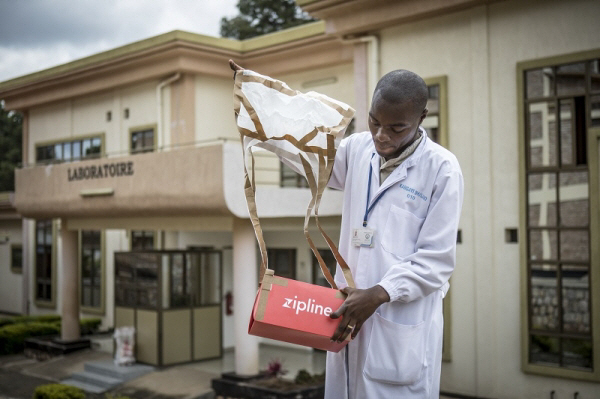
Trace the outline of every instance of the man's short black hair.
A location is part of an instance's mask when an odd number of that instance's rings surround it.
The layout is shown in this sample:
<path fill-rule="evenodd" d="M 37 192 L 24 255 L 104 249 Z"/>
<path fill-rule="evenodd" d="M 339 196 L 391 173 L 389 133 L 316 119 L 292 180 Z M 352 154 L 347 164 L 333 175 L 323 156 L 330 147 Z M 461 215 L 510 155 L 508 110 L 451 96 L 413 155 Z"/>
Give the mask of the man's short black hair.
<path fill-rule="evenodd" d="M 428 89 L 426 84 L 420 76 L 410 71 L 401 69 L 392 71 L 384 75 L 379 81 L 376 86 L 373 97 L 373 101 L 381 99 L 387 102 L 396 103 L 405 103 L 409 102 L 413 104 L 414 111 L 420 113 L 426 108 L 428 97 Z"/>

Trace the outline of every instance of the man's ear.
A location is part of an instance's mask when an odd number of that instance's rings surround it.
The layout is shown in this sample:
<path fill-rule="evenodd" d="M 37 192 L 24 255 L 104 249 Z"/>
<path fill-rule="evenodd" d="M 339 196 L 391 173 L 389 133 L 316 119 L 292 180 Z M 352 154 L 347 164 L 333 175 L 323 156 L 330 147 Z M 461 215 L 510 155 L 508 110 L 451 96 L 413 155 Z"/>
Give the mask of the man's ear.
<path fill-rule="evenodd" d="M 428 110 L 429 109 L 425 108 L 422 113 L 420 118 L 419 125 L 421 124 L 426 117 L 428 113 Z"/>

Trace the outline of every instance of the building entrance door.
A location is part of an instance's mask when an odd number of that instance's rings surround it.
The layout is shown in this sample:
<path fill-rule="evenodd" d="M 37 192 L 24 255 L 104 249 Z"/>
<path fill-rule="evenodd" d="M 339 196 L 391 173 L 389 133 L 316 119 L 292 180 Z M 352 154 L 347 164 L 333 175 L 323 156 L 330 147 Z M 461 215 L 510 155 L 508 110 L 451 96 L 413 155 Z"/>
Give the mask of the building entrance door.
<path fill-rule="evenodd" d="M 222 255 L 220 250 L 201 250 L 188 250 L 116 252 L 114 256 L 115 264 L 115 327 L 132 326 L 136 328 L 136 361 L 161 366 L 220 357 L 222 353 Z"/>

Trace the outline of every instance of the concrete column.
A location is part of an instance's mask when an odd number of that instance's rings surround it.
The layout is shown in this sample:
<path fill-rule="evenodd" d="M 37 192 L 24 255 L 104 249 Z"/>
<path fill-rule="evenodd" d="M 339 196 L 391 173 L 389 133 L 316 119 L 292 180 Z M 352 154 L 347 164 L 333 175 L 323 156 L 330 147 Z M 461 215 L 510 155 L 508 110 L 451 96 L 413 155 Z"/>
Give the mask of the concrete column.
<path fill-rule="evenodd" d="M 61 314 L 62 318 L 61 337 L 61 341 L 75 341 L 80 339 L 79 314 L 79 303 L 78 290 L 79 282 L 78 257 L 78 232 L 67 230 L 66 222 L 63 218 L 61 221 L 61 228 L 60 233 L 62 248 L 62 271 L 61 290 L 62 310 Z"/>
<path fill-rule="evenodd" d="M 258 285 L 257 268 L 257 254 L 255 233 L 249 220 L 235 218 L 233 229 L 233 284 L 234 306 L 235 352 L 235 370 L 237 374 L 244 375 L 258 374 L 259 369 L 259 361 L 258 338 L 247 333 L 248 325 Z"/>
<path fill-rule="evenodd" d="M 369 93 L 368 74 L 368 44 L 363 42 L 354 43 L 354 70 L 355 104 L 355 117 L 354 115 L 355 132 L 360 132 L 368 130 L 367 116 L 370 105 L 368 100 L 373 93 Z"/>
<path fill-rule="evenodd" d="M 31 249 L 30 230 L 31 232 L 29 219 L 23 218 L 22 221 L 22 284 L 21 309 L 23 315 L 29 315 L 29 305 L 30 279 L 32 274 L 31 270 L 32 270 L 33 261 L 31 258 Z"/>
<path fill-rule="evenodd" d="M 32 244 L 30 239 L 31 235 L 30 223 L 29 219 L 23 218 L 22 221 L 22 258 L 23 262 L 22 269 L 22 314 L 27 315 L 29 314 L 29 306 L 30 300 L 29 296 L 30 290 L 30 279 L 33 274 L 34 259 L 31 259 L 31 245 L 35 246 L 35 239 Z M 29 118 L 28 111 L 23 111 L 22 116 L 22 161 L 23 165 L 27 166 L 29 161 Z"/>
<path fill-rule="evenodd" d="M 474 397 L 501 397 L 502 389 L 498 382 L 499 364 L 490 359 L 498 359 L 498 350 L 501 346 L 498 341 L 497 312 L 497 284 L 498 278 L 494 263 L 496 249 L 502 238 L 494 234 L 494 200 L 496 196 L 493 189 L 493 184 L 496 180 L 493 165 L 494 155 L 492 143 L 490 108 L 492 101 L 491 86 L 488 14 L 487 6 L 475 8 L 471 13 L 470 24 L 471 71 L 470 75 L 472 95 L 471 116 L 473 154 L 472 179 L 475 189 L 471 190 L 474 220 L 473 229 L 474 267 L 475 315 L 475 374 L 476 390 Z"/>

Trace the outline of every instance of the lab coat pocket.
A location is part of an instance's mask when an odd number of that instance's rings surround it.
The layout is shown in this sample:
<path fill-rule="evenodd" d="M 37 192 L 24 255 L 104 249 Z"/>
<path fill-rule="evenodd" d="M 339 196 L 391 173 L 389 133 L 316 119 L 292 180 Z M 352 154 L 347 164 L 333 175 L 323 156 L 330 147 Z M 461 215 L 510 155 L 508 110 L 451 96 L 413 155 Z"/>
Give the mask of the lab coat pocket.
<path fill-rule="evenodd" d="M 392 204 L 390 210 L 381 239 L 381 243 L 384 250 L 399 257 L 405 257 L 415 252 L 415 247 L 418 235 L 424 220 L 405 210 Z"/>
<path fill-rule="evenodd" d="M 375 313 L 373 317 L 373 325 L 370 338 L 368 352 L 363 372 L 367 378 L 380 382 L 399 385 L 411 385 L 420 380 L 425 361 L 425 321 L 415 325 L 405 325 L 392 322 Z"/>

